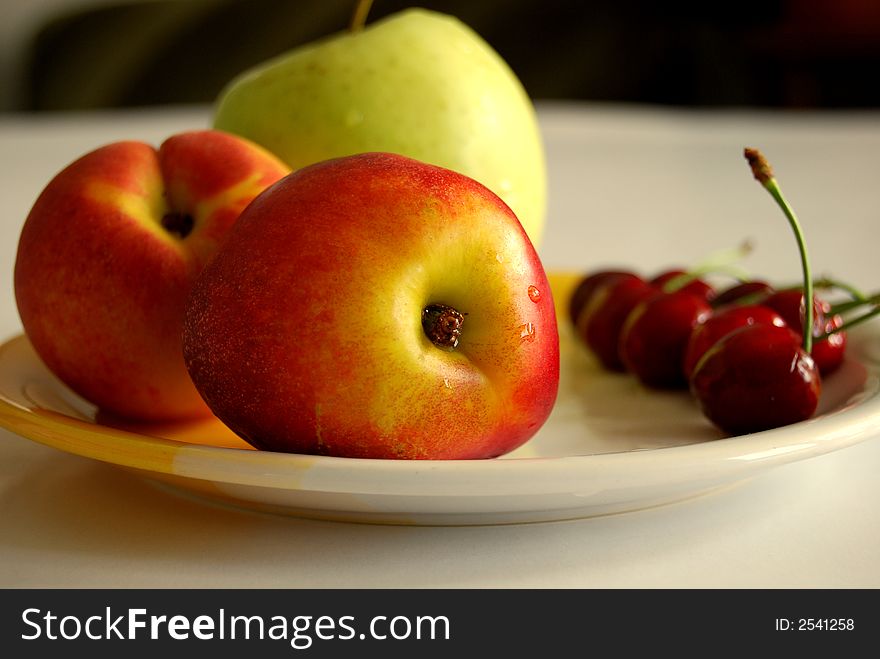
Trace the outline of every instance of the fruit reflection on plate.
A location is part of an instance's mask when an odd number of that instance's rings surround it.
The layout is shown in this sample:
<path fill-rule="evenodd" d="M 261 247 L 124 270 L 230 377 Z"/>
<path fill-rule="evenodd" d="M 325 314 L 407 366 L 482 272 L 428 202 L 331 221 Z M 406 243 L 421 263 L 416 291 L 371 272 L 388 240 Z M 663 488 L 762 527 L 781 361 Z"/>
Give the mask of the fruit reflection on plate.
<path fill-rule="evenodd" d="M 397 524 L 494 524 L 572 519 L 641 509 L 682 500 L 749 478 L 770 467 L 844 448 L 880 434 L 880 351 L 876 323 L 860 327 L 852 332 L 850 356 L 841 369 L 826 381 L 818 414 L 809 421 L 747 436 L 725 438 L 701 416 L 689 394 L 648 391 L 629 376 L 603 372 L 574 339 L 565 322 L 560 322 L 561 373 L 559 397 L 549 420 L 531 441 L 508 455 L 492 460 L 437 461 L 371 460 L 285 454 L 254 450 L 215 419 L 185 424 L 134 425 L 97 414 L 95 408 L 71 392 L 42 365 L 25 337 L 16 337 L 0 347 L 0 425 L 24 437 L 75 454 L 121 466 L 185 492 L 245 508 L 320 519 Z M 550 277 L 558 307 L 566 298 L 576 277 L 557 274 Z"/>

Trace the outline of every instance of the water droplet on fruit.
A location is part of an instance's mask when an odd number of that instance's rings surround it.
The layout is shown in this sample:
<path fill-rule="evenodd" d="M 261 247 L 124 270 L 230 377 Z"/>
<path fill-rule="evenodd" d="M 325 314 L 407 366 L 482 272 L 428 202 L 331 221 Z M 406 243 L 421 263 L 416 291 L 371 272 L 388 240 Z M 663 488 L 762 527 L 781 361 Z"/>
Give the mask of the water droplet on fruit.
<path fill-rule="evenodd" d="M 520 326 L 520 337 L 521 341 L 533 342 L 536 337 L 536 329 L 533 323 L 529 322 Z"/>
<path fill-rule="evenodd" d="M 498 263 L 503 263 L 504 259 L 502 254 L 498 253 L 497 252 L 495 257 Z"/>
<path fill-rule="evenodd" d="M 451 389 L 452 387 L 450 383 L 448 378 L 444 378 L 444 385 L 447 389 Z"/>
<path fill-rule="evenodd" d="M 531 284 L 528 288 L 528 297 L 532 302 L 536 303 L 541 299 L 541 294 L 538 288 Z"/>

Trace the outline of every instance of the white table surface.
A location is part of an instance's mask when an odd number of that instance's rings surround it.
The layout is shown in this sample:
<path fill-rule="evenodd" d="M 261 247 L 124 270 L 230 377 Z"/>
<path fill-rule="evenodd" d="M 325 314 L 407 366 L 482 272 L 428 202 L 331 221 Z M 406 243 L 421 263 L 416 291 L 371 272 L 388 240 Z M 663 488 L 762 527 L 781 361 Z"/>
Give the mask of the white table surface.
<path fill-rule="evenodd" d="M 778 467 L 729 489 L 671 506 L 593 519 L 523 525 L 460 527 L 395 527 L 322 522 L 238 511 L 201 503 L 159 489 L 117 468 L 47 448 L 0 430 L 0 587 L 663 587 L 880 588 L 880 441 L 875 439 L 830 454 Z M 777 177 L 804 223 L 815 271 L 828 272 L 873 290 L 880 289 L 877 249 L 880 244 L 880 113 L 811 113 L 691 111 L 610 106 L 540 105 L 549 160 L 550 202 L 547 232 L 540 250 L 546 268 L 583 270 L 620 264 L 647 273 L 674 264 L 692 265 L 710 252 L 753 238 L 757 248 L 744 264 L 754 273 L 776 281 L 798 280 L 799 262 L 790 230 L 766 193 L 753 181 L 741 154 L 743 145 L 760 147 L 776 168 Z M 209 125 L 207 107 L 104 114 L 32 117 L 0 116 L 0 339 L 21 333 L 11 285 L 18 234 L 30 206 L 51 176 L 74 158 L 102 144 L 120 139 L 143 139 L 156 144 L 175 131 Z"/>

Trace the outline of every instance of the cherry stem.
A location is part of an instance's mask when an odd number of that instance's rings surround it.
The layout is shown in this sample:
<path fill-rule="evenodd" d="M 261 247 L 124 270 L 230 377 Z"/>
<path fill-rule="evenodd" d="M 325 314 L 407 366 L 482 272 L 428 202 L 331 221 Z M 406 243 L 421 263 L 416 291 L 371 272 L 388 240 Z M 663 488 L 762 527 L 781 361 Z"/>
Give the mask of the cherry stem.
<path fill-rule="evenodd" d="M 873 310 L 855 318 L 848 320 L 840 326 L 832 329 L 831 331 L 827 331 L 816 337 L 816 341 L 820 341 L 826 339 L 830 336 L 839 332 L 850 329 L 855 326 L 863 323 L 871 319 L 880 315 L 880 306 L 876 306 Z"/>
<path fill-rule="evenodd" d="M 860 290 L 853 286 L 847 283 L 827 277 L 821 277 L 813 281 L 814 289 L 820 289 L 831 290 L 836 289 L 844 291 L 849 295 L 851 299 L 843 301 L 833 304 L 831 308 L 832 312 L 839 310 L 843 311 L 867 304 L 875 304 L 877 298 L 880 294 L 876 294 L 872 297 L 865 294 Z M 803 290 L 803 285 L 801 283 L 777 287 L 778 291 L 790 291 Z"/>
<path fill-rule="evenodd" d="M 743 153 L 752 170 L 754 176 L 770 194 L 782 210 L 788 220 L 797 241 L 803 273 L 804 309 L 803 337 L 802 346 L 805 352 L 809 354 L 812 348 L 813 310 L 813 285 L 806 245 L 802 229 L 792 208 L 783 195 L 773 174 L 769 163 L 757 149 L 746 148 Z"/>
<path fill-rule="evenodd" d="M 737 298 L 734 303 L 738 306 L 746 306 L 755 304 L 759 304 L 769 295 L 765 292 L 757 292 Z"/>
<path fill-rule="evenodd" d="M 863 292 L 852 285 L 826 276 L 824 276 L 817 279 L 814 283 L 814 287 L 825 289 L 836 289 L 841 290 L 847 293 L 852 297 L 854 301 L 865 301 L 867 296 Z"/>
<path fill-rule="evenodd" d="M 875 293 L 875 294 L 858 299 L 839 303 L 831 306 L 831 312 L 835 314 L 839 313 L 843 313 L 862 306 L 869 305 L 880 305 L 880 293 Z"/>
<path fill-rule="evenodd" d="M 733 264 L 750 254 L 753 250 L 753 245 L 750 240 L 746 240 L 737 247 L 725 249 L 711 254 L 695 266 L 687 271 L 670 279 L 663 287 L 663 291 L 667 293 L 674 292 L 707 274 L 722 273 L 727 274 L 740 281 L 746 281 L 749 277 L 749 273 Z"/>
<path fill-rule="evenodd" d="M 349 32 L 354 33 L 360 32 L 364 28 L 368 14 L 370 10 L 373 0 L 358 0 L 356 6 L 349 24 Z"/>

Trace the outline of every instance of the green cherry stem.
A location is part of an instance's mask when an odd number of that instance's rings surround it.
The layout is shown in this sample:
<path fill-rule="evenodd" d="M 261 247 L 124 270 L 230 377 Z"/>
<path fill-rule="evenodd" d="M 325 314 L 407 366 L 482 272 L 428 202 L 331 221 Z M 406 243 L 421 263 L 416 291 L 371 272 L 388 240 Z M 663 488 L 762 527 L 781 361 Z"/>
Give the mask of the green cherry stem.
<path fill-rule="evenodd" d="M 814 289 L 835 290 L 840 290 L 848 294 L 850 299 L 840 301 L 832 304 L 831 309 L 832 314 L 847 311 L 857 307 L 872 304 L 880 304 L 880 294 L 867 295 L 859 289 L 852 285 L 845 282 L 827 277 L 821 277 L 813 281 Z M 803 285 L 800 283 L 777 287 L 777 291 L 788 291 L 803 290 Z"/>
<path fill-rule="evenodd" d="M 840 326 L 822 334 L 816 337 L 816 341 L 820 341 L 826 339 L 830 336 L 841 331 L 848 330 L 855 326 L 870 320 L 880 315 L 880 306 L 877 306 L 870 311 L 860 316 L 848 320 Z"/>
<path fill-rule="evenodd" d="M 663 287 L 663 291 L 669 293 L 677 291 L 693 281 L 708 274 L 726 274 L 739 281 L 746 281 L 749 277 L 749 273 L 735 264 L 750 254 L 753 250 L 753 243 L 747 240 L 734 248 L 727 248 L 710 254 L 702 261 L 683 273 L 670 279 Z"/>
<path fill-rule="evenodd" d="M 785 214 L 794 233 L 799 249 L 803 273 L 804 307 L 803 339 L 802 346 L 805 352 L 809 354 L 812 348 L 813 310 L 813 284 L 805 240 L 801 226 L 793 210 L 782 193 L 774 176 L 768 161 L 757 149 L 745 148 L 744 155 L 749 163 L 754 176 L 770 194 Z"/>
<path fill-rule="evenodd" d="M 824 289 L 835 289 L 843 291 L 848 294 L 855 301 L 865 301 L 867 297 L 861 290 L 850 284 L 827 276 L 822 276 L 814 281 L 814 287 Z"/>
<path fill-rule="evenodd" d="M 832 305 L 831 312 L 835 314 L 840 313 L 844 313 L 856 308 L 867 305 L 880 305 L 880 293 L 875 293 L 875 294 L 858 299 L 842 302 Z"/>
<path fill-rule="evenodd" d="M 356 6 L 349 24 L 349 32 L 354 33 L 360 32 L 364 28 L 373 0 L 358 0 Z"/>
<path fill-rule="evenodd" d="M 696 280 L 707 275 L 727 275 L 739 282 L 747 281 L 749 277 L 749 273 L 743 269 L 732 266 L 719 266 L 712 268 L 696 268 L 676 276 L 667 281 L 662 288 L 663 292 L 668 293 L 675 292 Z"/>

